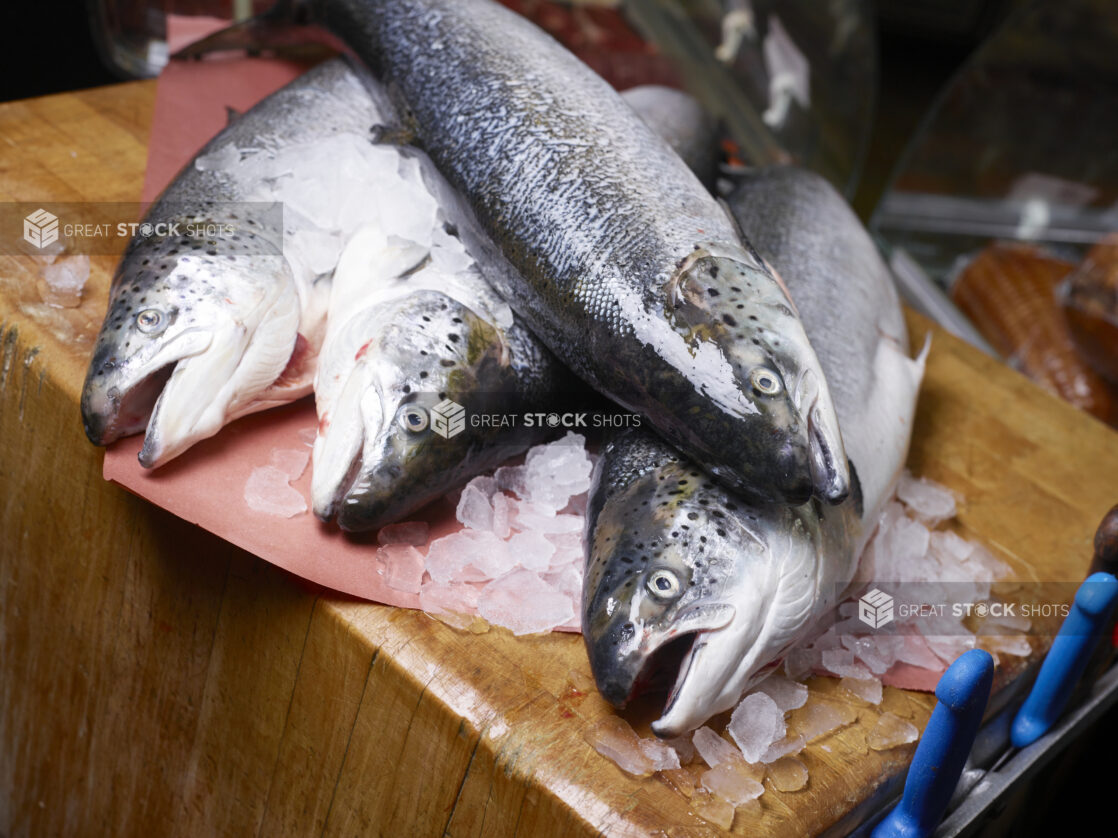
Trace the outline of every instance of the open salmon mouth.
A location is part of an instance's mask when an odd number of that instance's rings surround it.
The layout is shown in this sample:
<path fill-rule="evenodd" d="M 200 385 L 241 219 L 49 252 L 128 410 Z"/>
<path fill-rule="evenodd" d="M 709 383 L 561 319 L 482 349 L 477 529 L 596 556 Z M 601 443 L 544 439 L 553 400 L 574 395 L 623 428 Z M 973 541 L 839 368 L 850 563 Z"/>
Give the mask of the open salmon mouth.
<path fill-rule="evenodd" d="M 660 712 L 660 719 L 666 717 L 673 707 L 679 695 L 681 687 L 685 682 L 696 653 L 705 645 L 705 632 L 697 632 L 679 639 L 690 641 L 685 644 L 679 645 L 676 651 L 678 658 L 670 662 L 669 671 L 672 677 L 671 685 L 664 704 Z M 671 738 L 676 735 L 675 731 L 666 731 L 658 728 L 659 720 L 651 725 L 653 733 L 663 738 Z M 666 659 L 665 664 L 669 663 Z"/>
<path fill-rule="evenodd" d="M 88 438 L 96 445 L 107 445 L 123 437 L 142 432 L 146 429 L 156 402 L 170 377 L 178 361 L 167 364 L 141 379 L 121 393 L 109 391 L 105 398 L 108 403 L 107 408 L 96 408 L 86 403 L 91 399 L 82 400 L 83 424 Z"/>
<path fill-rule="evenodd" d="M 666 703 L 670 703 L 675 692 L 686 663 L 690 660 L 692 650 L 703 631 L 694 631 L 672 638 L 650 654 L 634 680 L 626 702 L 638 696 L 663 696 Z"/>

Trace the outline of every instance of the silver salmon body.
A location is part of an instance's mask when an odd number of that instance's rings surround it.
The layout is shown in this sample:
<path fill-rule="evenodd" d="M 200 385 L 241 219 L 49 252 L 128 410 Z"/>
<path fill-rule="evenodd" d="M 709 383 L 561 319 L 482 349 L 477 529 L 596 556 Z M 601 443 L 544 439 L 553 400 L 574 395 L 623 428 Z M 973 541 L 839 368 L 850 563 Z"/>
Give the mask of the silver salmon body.
<path fill-rule="evenodd" d="M 352 70 L 342 61 L 332 61 L 315 68 L 239 117 L 203 148 L 162 194 L 145 217 L 157 234 L 135 235 L 114 275 L 106 318 L 95 347 L 82 394 L 82 414 L 87 435 L 95 444 L 108 444 L 125 435 L 147 431 L 139 461 L 148 468 L 162 464 L 237 417 L 300 398 L 310 392 L 316 356 L 324 334 L 330 274 L 339 254 L 345 226 L 363 220 L 359 211 L 347 222 L 338 218 L 365 193 L 369 129 L 382 116 Z"/>
<path fill-rule="evenodd" d="M 404 124 L 468 204 L 476 228 L 464 230 L 506 266 L 491 279 L 499 292 L 550 350 L 599 391 L 648 417 L 657 430 L 728 485 L 759 500 L 802 503 L 814 494 L 835 503 L 849 491 L 846 460 L 828 388 L 818 361 L 786 291 L 738 233 L 733 222 L 681 160 L 602 79 L 532 23 L 489 0 L 313 0 L 314 16 L 348 43 L 398 97 Z"/>
<path fill-rule="evenodd" d="M 788 284 L 832 388 L 854 480 L 852 495 L 838 506 L 813 500 L 801 505 L 756 504 L 717 485 L 681 454 L 653 436 L 629 430 L 611 442 L 598 464 L 587 516 L 589 553 L 583 602 L 583 631 L 594 675 L 604 696 L 619 706 L 664 666 L 672 685 L 662 716 L 652 727 L 659 736 L 671 737 L 699 726 L 714 714 L 731 708 L 831 606 L 853 576 L 858 558 L 903 466 L 924 362 L 909 359 L 904 322 L 890 276 L 867 234 L 841 197 L 820 177 L 791 167 L 746 176 L 730 202 L 745 231 Z"/>

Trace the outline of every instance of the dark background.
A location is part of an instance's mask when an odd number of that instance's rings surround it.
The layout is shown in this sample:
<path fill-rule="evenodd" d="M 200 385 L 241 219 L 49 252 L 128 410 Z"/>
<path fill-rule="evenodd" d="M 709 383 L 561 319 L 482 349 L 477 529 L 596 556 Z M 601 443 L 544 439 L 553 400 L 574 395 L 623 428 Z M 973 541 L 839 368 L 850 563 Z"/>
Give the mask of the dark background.
<path fill-rule="evenodd" d="M 1023 0 L 880 0 L 875 4 L 879 38 L 880 86 L 874 125 L 862 179 L 853 204 L 864 219 L 869 215 L 883 191 L 898 156 L 936 96 L 976 47 Z M 120 80 L 101 63 L 89 29 L 84 0 L 35 3 L 0 2 L 0 102 L 115 83 Z M 1111 792 L 1110 752 L 1118 741 L 1118 713 L 1113 712 L 1071 748 L 1058 764 L 1042 773 L 1016 811 L 1006 813 L 1015 823 L 1009 832 L 991 829 L 989 835 L 1115 834 L 1115 828 L 1104 825 Z M 1088 832 L 1082 828 L 1084 817 L 1102 818 Z"/>
<path fill-rule="evenodd" d="M 1025 0 L 879 0 L 875 3 L 880 45 L 880 88 L 874 128 L 860 187 L 853 204 L 864 219 L 869 215 L 883 191 L 895 161 L 936 94 L 984 37 Z M 90 32 L 86 0 L 24 0 L 0 3 L 0 102 L 110 84 L 120 81 L 101 61 Z M 181 8 L 186 0 L 166 0 L 166 4 Z M 206 5 L 217 6 L 222 0 L 206 0 Z"/>

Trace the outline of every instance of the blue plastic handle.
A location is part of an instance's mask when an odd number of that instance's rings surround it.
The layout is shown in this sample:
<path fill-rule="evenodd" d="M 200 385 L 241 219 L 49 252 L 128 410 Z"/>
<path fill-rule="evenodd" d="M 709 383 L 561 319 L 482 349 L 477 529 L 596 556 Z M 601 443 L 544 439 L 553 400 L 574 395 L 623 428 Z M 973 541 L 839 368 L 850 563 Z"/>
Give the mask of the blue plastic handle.
<path fill-rule="evenodd" d="M 871 838 L 923 838 L 930 835 L 940 822 L 956 786 L 977 733 L 991 690 L 994 664 L 992 657 L 985 650 L 973 649 L 958 657 L 940 679 L 935 690 L 938 701 L 916 750 L 906 778 L 902 800 L 873 830 Z"/>
<path fill-rule="evenodd" d="M 1090 575 L 1078 589 L 1073 603 L 1041 667 L 1032 689 L 1014 720 L 1011 730 L 1011 744 L 1019 748 L 1029 745 L 1047 732 L 1062 713 L 1095 648 L 1118 598 L 1118 580 L 1113 575 L 1101 572 Z"/>

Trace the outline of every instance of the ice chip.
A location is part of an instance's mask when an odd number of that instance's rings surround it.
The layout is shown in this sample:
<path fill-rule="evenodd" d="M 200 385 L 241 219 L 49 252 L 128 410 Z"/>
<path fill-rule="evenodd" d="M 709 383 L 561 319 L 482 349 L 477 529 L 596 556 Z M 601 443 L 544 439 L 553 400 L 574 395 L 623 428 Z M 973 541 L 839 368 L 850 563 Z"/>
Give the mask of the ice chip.
<path fill-rule="evenodd" d="M 923 524 L 905 517 L 893 520 L 890 526 L 879 531 L 874 543 L 875 571 L 877 578 L 900 581 L 927 581 L 929 565 L 926 558 L 930 542 L 930 531 Z"/>
<path fill-rule="evenodd" d="M 284 250 L 289 260 L 294 256 L 311 277 L 329 274 L 337 264 L 344 246 L 344 239 L 334 231 L 315 228 L 300 228 L 285 237 Z"/>
<path fill-rule="evenodd" d="M 690 806 L 694 814 L 725 831 L 729 831 L 733 823 L 735 811 L 734 805 L 722 797 L 702 787 L 695 787 L 690 799 Z"/>
<path fill-rule="evenodd" d="M 777 674 L 769 675 L 754 691 L 764 693 L 772 699 L 783 713 L 803 706 L 807 701 L 809 692 L 806 685 Z"/>
<path fill-rule="evenodd" d="M 790 756 L 780 759 L 768 767 L 768 776 L 775 790 L 782 792 L 794 792 L 802 789 L 807 785 L 808 777 L 808 771 L 806 765 L 795 757 Z"/>
<path fill-rule="evenodd" d="M 763 764 L 769 764 L 788 755 L 798 753 L 806 747 L 806 741 L 802 735 L 789 733 L 783 738 L 771 744 L 759 760 Z"/>
<path fill-rule="evenodd" d="M 544 535 L 534 531 L 514 533 L 508 541 L 509 550 L 523 568 L 536 571 L 548 571 L 557 547 Z"/>
<path fill-rule="evenodd" d="M 297 449 L 272 449 L 270 464 L 285 474 L 290 482 L 298 480 L 304 472 L 310 459 L 310 451 Z"/>
<path fill-rule="evenodd" d="M 425 564 L 423 555 L 412 545 L 402 544 L 390 544 L 378 548 L 377 556 L 384 566 L 384 576 L 386 584 L 392 589 L 408 593 L 420 593 Z"/>
<path fill-rule="evenodd" d="M 760 780 L 764 773 L 742 762 L 727 762 L 714 767 L 703 773 L 701 777 L 702 787 L 727 801 L 736 807 L 755 799 L 763 794 L 764 788 Z"/>
<path fill-rule="evenodd" d="M 956 562 L 965 562 L 975 548 L 973 544 L 950 530 L 932 532 L 930 538 L 930 550 L 935 554 L 948 557 Z"/>
<path fill-rule="evenodd" d="M 496 492 L 491 499 L 492 515 L 492 531 L 498 538 L 507 539 L 510 533 L 510 523 L 511 505 L 509 497 L 502 492 Z"/>
<path fill-rule="evenodd" d="M 984 571 L 983 575 L 991 581 L 1002 579 L 1010 575 L 1013 569 L 998 559 L 982 544 L 972 543 L 972 551 L 968 557 L 968 562 L 972 568 L 980 568 Z"/>
<path fill-rule="evenodd" d="M 947 488 L 923 478 L 916 478 L 906 470 L 902 475 L 897 487 L 897 497 L 921 519 L 932 525 L 954 517 L 957 511 L 955 497 Z"/>
<path fill-rule="evenodd" d="M 693 762 L 696 752 L 690 735 L 688 734 L 665 741 L 678 755 L 681 764 L 686 765 Z"/>
<path fill-rule="evenodd" d="M 428 541 L 429 527 L 425 521 L 413 521 L 391 524 L 384 527 L 376 534 L 379 545 L 406 544 L 414 546 L 422 546 Z"/>
<path fill-rule="evenodd" d="M 475 264 L 459 238 L 447 232 L 443 225 L 436 225 L 432 232 L 433 247 L 431 253 L 431 258 L 434 266 L 447 275 L 452 275 L 468 271 Z"/>
<path fill-rule="evenodd" d="M 679 756 L 675 750 L 667 743 L 658 739 L 647 739 L 641 738 L 639 742 L 640 751 L 652 762 L 655 771 L 679 769 L 681 765 Z"/>
<path fill-rule="evenodd" d="M 544 581 L 534 572 L 527 570 L 516 570 L 486 585 L 479 598 L 478 613 L 492 624 L 504 626 L 517 635 L 548 631 L 562 625 L 573 618 L 575 611 L 571 597 Z"/>
<path fill-rule="evenodd" d="M 457 520 L 465 526 L 477 531 L 493 532 L 494 512 L 488 496 L 472 482 L 464 487 L 457 505 L 456 514 Z"/>
<path fill-rule="evenodd" d="M 556 571 L 549 571 L 541 575 L 547 583 L 571 597 L 576 603 L 580 602 L 582 585 L 582 568 L 577 566 L 566 566 Z"/>
<path fill-rule="evenodd" d="M 930 649 L 946 663 L 950 664 L 966 651 L 975 647 L 976 637 L 968 632 L 960 624 L 958 628 L 959 634 L 937 635 L 926 635 L 924 639 Z"/>
<path fill-rule="evenodd" d="M 859 660 L 863 662 L 872 674 L 879 675 L 887 671 L 895 661 L 902 641 L 895 635 L 887 635 L 883 634 L 858 637 L 847 635 L 842 636 L 842 644 L 853 653 Z M 849 672 L 841 672 L 836 674 L 865 679 L 863 676 Z"/>
<path fill-rule="evenodd" d="M 902 644 L 897 654 L 897 661 L 925 669 L 938 671 L 943 669 L 942 662 L 929 647 L 923 637 L 918 634 L 909 634 L 897 635 L 902 638 Z"/>
<path fill-rule="evenodd" d="M 468 581 L 480 581 L 484 579 L 496 579 L 516 569 L 517 565 L 516 557 L 511 553 L 508 543 L 492 532 L 479 532 L 467 529 L 462 531 L 461 535 L 468 545 L 468 556 L 463 578 Z"/>
<path fill-rule="evenodd" d="M 597 751 L 611 760 L 627 773 L 640 777 L 650 776 L 655 769 L 652 760 L 641 750 L 639 738 L 625 720 L 615 715 L 609 715 L 584 731 L 583 738 Z"/>
<path fill-rule="evenodd" d="M 708 766 L 713 767 L 729 761 L 744 761 L 744 758 L 739 750 L 709 727 L 703 726 L 695 731 L 692 738 L 692 742 L 696 751 Z"/>
<path fill-rule="evenodd" d="M 577 533 L 582 531 L 584 523 L 583 519 L 575 515 L 561 514 L 556 514 L 538 506 L 534 503 L 518 502 L 515 506 L 515 515 L 511 521 L 512 527 L 519 531 L 534 531 L 547 534 Z"/>
<path fill-rule="evenodd" d="M 468 482 L 464 488 L 471 487 L 484 495 L 487 500 L 492 499 L 497 492 L 501 490 L 498 480 L 495 477 L 487 475 L 479 475 Z"/>
<path fill-rule="evenodd" d="M 491 533 L 465 529 L 433 541 L 428 549 L 426 560 L 426 567 L 433 580 L 443 583 L 455 581 L 464 582 L 479 582 L 498 578 L 512 570 L 515 564 L 509 554 L 507 543 Z"/>
<path fill-rule="evenodd" d="M 878 720 L 867 736 L 867 743 L 871 749 L 878 751 L 886 750 L 916 741 L 919 736 L 919 731 L 916 726 L 892 713 L 886 712 Z"/>
<path fill-rule="evenodd" d="M 448 583 L 460 573 L 466 562 L 466 552 L 469 546 L 465 537 L 460 533 L 454 533 L 435 540 L 430 544 L 426 557 L 426 570 L 434 581 L 441 583 Z"/>
<path fill-rule="evenodd" d="M 244 486 L 244 499 L 249 508 L 255 511 L 286 518 L 306 512 L 307 508 L 306 500 L 301 493 L 290 485 L 286 474 L 273 466 L 255 467 Z"/>
<path fill-rule="evenodd" d="M 476 610 L 480 589 L 475 585 L 463 583 L 445 584 L 433 581 L 427 581 L 422 584 L 420 591 L 420 607 L 423 611 L 434 614 L 457 613 L 466 614 Z"/>
<path fill-rule="evenodd" d="M 786 729 L 783 712 L 772 698 L 763 692 L 755 692 L 746 696 L 733 711 L 728 727 L 729 734 L 737 744 L 746 761 L 752 763 L 758 762 L 772 744 L 785 737 Z"/>
<path fill-rule="evenodd" d="M 838 676 L 865 679 L 871 678 L 871 673 L 867 667 L 860 663 L 854 662 L 854 653 L 846 649 L 829 649 L 822 652 L 821 658 L 822 666 L 828 671 Z"/>
<path fill-rule="evenodd" d="M 878 678 L 861 679 L 845 677 L 840 680 L 840 686 L 856 697 L 870 704 L 880 704 L 883 696 L 882 682 Z"/>
<path fill-rule="evenodd" d="M 538 509 L 556 512 L 567 506 L 571 497 L 588 491 L 592 466 L 585 450 L 585 438 L 570 431 L 566 436 L 553 442 L 533 447 L 526 456 L 524 467 L 524 482 L 528 497 Z"/>
<path fill-rule="evenodd" d="M 522 500 L 527 499 L 528 494 L 526 482 L 526 468 L 521 464 L 520 466 L 502 466 L 495 471 L 494 478 L 501 490 L 514 493 Z"/>
<path fill-rule="evenodd" d="M 568 505 L 570 496 L 569 492 L 564 488 L 552 483 L 546 478 L 542 478 L 543 482 L 529 484 L 529 498 L 531 506 L 537 514 L 552 516 Z"/>
<path fill-rule="evenodd" d="M 551 560 L 552 570 L 572 564 L 583 565 L 585 554 L 583 543 L 583 534 L 580 530 L 560 533 L 548 533 L 544 535 L 555 548 L 555 552 Z"/>
<path fill-rule="evenodd" d="M 301 428 L 297 433 L 297 438 L 305 445 L 312 448 L 317 437 L 317 428 Z"/>
<path fill-rule="evenodd" d="M 569 430 L 566 435 L 560 439 L 533 447 L 526 455 L 525 464 L 529 472 L 551 475 L 555 482 L 561 484 L 569 484 L 577 482 L 589 474 L 590 461 L 585 449 L 585 437 Z"/>
<path fill-rule="evenodd" d="M 88 255 L 82 254 L 62 257 L 40 269 L 44 285 L 40 287 L 40 296 L 45 304 L 61 308 L 74 308 L 80 305 L 85 284 L 90 274 L 90 261 Z"/>
<path fill-rule="evenodd" d="M 793 722 L 796 731 L 803 736 L 806 741 L 810 742 L 837 729 L 851 724 L 857 719 L 857 714 L 851 707 L 824 701 L 809 701 L 798 713 Z"/>
<path fill-rule="evenodd" d="M 595 682 L 591 676 L 577 669 L 570 669 L 567 674 L 567 679 L 573 689 L 585 695 L 594 691 L 595 687 Z"/>

